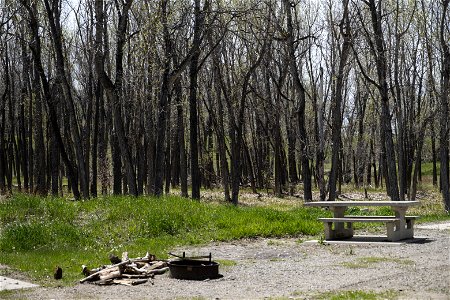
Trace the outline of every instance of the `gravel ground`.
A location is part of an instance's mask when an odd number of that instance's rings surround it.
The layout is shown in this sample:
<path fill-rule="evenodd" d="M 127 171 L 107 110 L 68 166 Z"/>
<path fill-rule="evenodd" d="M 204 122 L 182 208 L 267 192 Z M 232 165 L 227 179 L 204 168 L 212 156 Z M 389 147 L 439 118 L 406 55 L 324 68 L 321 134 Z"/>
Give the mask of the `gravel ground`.
<path fill-rule="evenodd" d="M 360 244 L 340 244 L 324 245 L 317 242 L 299 242 L 299 239 L 262 239 L 213 244 L 199 248 L 184 249 L 189 254 L 206 254 L 212 251 L 213 259 L 225 261 L 227 265 L 236 263 L 232 266 L 220 266 L 220 272 L 224 277 L 215 280 L 199 281 L 186 281 L 169 278 L 167 274 L 155 277 L 154 282 L 131 287 L 123 286 L 113 286 L 103 287 L 90 284 L 78 284 L 72 287 L 56 288 L 45 288 L 41 287 L 12 293 L 11 298 L 36 299 L 189 299 L 196 298 L 223 299 L 299 298 L 309 299 L 326 292 L 352 291 L 359 290 L 381 293 L 388 291 L 402 299 L 450 299 L 450 231 L 447 226 L 416 229 L 415 237 L 424 237 L 414 242 L 388 245 L 384 243 Z"/>

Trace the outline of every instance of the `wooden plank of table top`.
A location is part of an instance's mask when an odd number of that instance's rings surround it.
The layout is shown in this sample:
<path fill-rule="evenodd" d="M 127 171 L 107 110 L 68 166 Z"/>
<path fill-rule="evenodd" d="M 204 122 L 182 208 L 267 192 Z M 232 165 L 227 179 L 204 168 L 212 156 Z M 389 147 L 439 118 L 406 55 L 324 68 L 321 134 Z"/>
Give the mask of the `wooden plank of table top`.
<path fill-rule="evenodd" d="M 317 202 L 305 202 L 304 205 L 307 206 L 328 207 L 351 206 L 381 206 L 402 207 L 406 207 L 415 205 L 419 205 L 421 203 L 418 201 L 319 201 Z"/>

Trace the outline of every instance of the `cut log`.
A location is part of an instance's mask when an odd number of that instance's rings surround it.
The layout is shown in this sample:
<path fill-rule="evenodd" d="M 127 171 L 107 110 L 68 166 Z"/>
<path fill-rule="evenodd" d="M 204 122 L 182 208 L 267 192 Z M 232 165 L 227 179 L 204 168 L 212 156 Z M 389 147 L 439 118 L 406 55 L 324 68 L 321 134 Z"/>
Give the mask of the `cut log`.
<path fill-rule="evenodd" d="M 112 281 L 115 284 L 119 284 L 128 286 L 132 286 L 145 283 L 149 280 L 147 279 L 138 279 L 134 280 L 130 279 L 116 279 Z"/>
<path fill-rule="evenodd" d="M 111 279 L 106 279 L 108 280 L 102 280 L 94 281 L 91 283 L 98 285 L 110 285 L 114 284 L 113 281 L 115 280 Z"/>
<path fill-rule="evenodd" d="M 125 261 L 120 263 L 101 270 L 90 275 L 80 280 L 80 283 L 82 283 L 86 281 L 92 281 L 96 279 L 93 279 L 102 274 L 102 272 L 107 272 L 115 268 L 119 269 L 120 267 L 129 263 L 131 262 L 129 261 Z M 120 273 L 120 270 L 119 271 Z"/>
<path fill-rule="evenodd" d="M 148 271 L 147 274 L 150 274 L 159 275 L 163 274 L 169 270 L 169 267 L 163 267 L 165 268 L 156 269 Z"/>
<path fill-rule="evenodd" d="M 122 275 L 121 271 L 119 270 L 115 270 L 117 271 L 108 272 L 103 274 L 99 274 L 99 276 L 100 280 L 104 280 L 120 278 Z"/>
<path fill-rule="evenodd" d="M 86 265 L 82 265 L 82 272 L 86 277 L 92 274 L 89 269 L 88 269 Z"/>
<path fill-rule="evenodd" d="M 122 274 L 123 279 L 124 278 L 133 279 L 145 279 L 154 278 L 154 274 L 142 274 L 138 275 L 128 274 Z"/>
<path fill-rule="evenodd" d="M 154 262 L 152 265 L 148 264 L 148 266 L 144 266 L 144 267 L 140 269 L 145 269 L 146 271 L 155 270 L 153 269 L 158 269 L 162 268 L 167 267 L 167 262 L 163 261 L 157 261 L 159 262 Z"/>
<path fill-rule="evenodd" d="M 132 274 L 141 274 L 146 273 L 146 270 L 139 269 L 136 265 L 127 265 L 123 271 L 123 273 Z"/>
<path fill-rule="evenodd" d="M 110 253 L 109 256 L 109 260 L 110 260 L 112 264 L 117 264 L 123 261 L 119 258 L 119 257 L 112 253 Z"/>
<path fill-rule="evenodd" d="M 149 279 L 153 278 L 155 274 L 163 274 L 168 271 L 167 263 L 164 261 L 155 261 L 156 257 L 148 252 L 147 252 L 145 256 L 133 259 L 129 259 L 127 252 L 123 252 L 121 260 L 113 253 L 109 254 L 109 260 L 115 264 L 107 266 L 102 266 L 96 269 L 90 270 L 83 264 L 82 269 L 83 273 L 86 277 L 79 281 L 82 283 L 90 281 L 100 285 L 109 285 L 114 284 L 133 285 L 143 283 Z"/>

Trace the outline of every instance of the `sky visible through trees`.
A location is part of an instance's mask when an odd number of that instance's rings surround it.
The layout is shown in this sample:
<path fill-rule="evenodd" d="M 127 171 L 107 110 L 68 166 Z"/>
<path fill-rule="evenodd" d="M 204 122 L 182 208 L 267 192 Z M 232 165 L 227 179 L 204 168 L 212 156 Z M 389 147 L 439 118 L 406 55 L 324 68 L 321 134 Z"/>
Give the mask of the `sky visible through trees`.
<path fill-rule="evenodd" d="M 423 165 L 431 166 L 430 180 L 441 194 L 446 210 L 450 209 L 449 186 L 449 160 L 450 22 L 449 1 L 406 0 L 324 1 L 286 0 L 213 1 L 209 0 L 0 0 L 0 192 L 4 194 L 20 191 L 45 195 L 71 194 L 77 199 L 95 197 L 100 194 L 160 195 L 173 191 L 198 200 L 205 189 L 221 189 L 225 200 L 238 205 L 241 189 L 272 191 L 276 195 L 300 193 L 305 201 L 337 199 L 345 184 L 359 189 L 382 188 L 392 200 L 414 200 L 423 180 Z"/>

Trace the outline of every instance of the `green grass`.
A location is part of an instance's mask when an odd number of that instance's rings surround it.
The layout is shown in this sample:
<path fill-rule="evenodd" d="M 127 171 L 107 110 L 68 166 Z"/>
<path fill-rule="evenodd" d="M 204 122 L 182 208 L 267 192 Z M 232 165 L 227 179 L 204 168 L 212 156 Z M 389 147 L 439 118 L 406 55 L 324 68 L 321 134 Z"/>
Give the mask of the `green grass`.
<path fill-rule="evenodd" d="M 0 299 L 16 299 L 14 300 L 21 299 L 17 297 L 19 296 L 18 295 L 17 290 L 4 290 L 0 291 Z"/>
<path fill-rule="evenodd" d="M 20 194 L 0 202 L 0 263 L 6 264 L 15 269 L 25 272 L 43 285 L 70 284 L 81 278 L 81 264 L 93 267 L 108 263 L 108 253 L 114 252 L 120 255 L 122 251 L 128 251 L 131 257 L 142 256 L 148 251 L 160 258 L 167 258 L 167 252 L 177 246 L 203 244 L 212 241 L 225 241 L 244 238 L 316 235 L 322 231 L 322 225 L 316 219 L 322 214 L 322 210 L 299 207 L 281 211 L 275 208 L 253 207 L 236 207 L 228 205 L 202 203 L 178 197 L 151 198 L 147 197 L 108 197 L 85 201 L 70 201 L 60 198 L 42 198 Z M 55 282 L 52 278 L 53 271 L 56 266 L 61 266 L 64 273 L 62 282 Z"/>
<path fill-rule="evenodd" d="M 236 266 L 237 264 L 237 262 L 233 260 L 219 260 L 221 259 L 215 261 L 217 262 L 223 267 L 229 267 Z"/>
<path fill-rule="evenodd" d="M 410 265 L 414 264 L 414 262 L 410 260 L 397 258 L 379 257 L 363 257 L 351 262 L 346 262 L 339 264 L 342 266 L 355 269 L 358 268 L 368 268 L 373 265 L 376 264 L 384 262 L 390 263 L 394 263 L 402 265 Z"/>
<path fill-rule="evenodd" d="M 353 291 L 331 292 L 322 293 L 312 298 L 317 299 L 323 300 L 321 299 L 336 300 L 369 300 L 388 299 L 392 299 L 398 296 L 398 293 L 394 291 L 378 292 L 366 291 L 357 290 Z"/>

